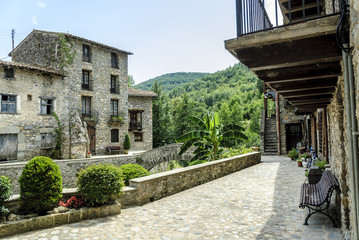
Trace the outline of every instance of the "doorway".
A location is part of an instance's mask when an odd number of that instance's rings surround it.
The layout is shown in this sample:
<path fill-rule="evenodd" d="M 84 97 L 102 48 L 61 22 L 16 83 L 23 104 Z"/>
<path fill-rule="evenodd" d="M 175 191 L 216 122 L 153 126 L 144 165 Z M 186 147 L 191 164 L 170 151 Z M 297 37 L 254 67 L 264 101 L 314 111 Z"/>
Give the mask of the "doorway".
<path fill-rule="evenodd" d="M 287 152 L 291 150 L 292 148 L 296 148 L 298 142 L 301 142 L 302 138 L 302 127 L 300 123 L 296 124 L 286 124 L 286 148 Z"/>
<path fill-rule="evenodd" d="M 96 149 L 96 128 L 92 126 L 88 126 L 87 128 L 90 142 L 89 149 L 91 153 L 95 153 Z"/>
<path fill-rule="evenodd" d="M 0 161 L 12 160 L 16 160 L 17 158 L 17 134 L 1 134 L 0 137 Z"/>

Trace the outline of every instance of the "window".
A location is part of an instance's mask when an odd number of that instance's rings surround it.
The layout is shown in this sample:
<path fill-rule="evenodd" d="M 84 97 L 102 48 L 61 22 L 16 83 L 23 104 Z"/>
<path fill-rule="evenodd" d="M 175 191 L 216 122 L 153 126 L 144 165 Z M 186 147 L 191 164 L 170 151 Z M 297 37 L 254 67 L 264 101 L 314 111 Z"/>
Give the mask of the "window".
<path fill-rule="evenodd" d="M 116 53 L 112 52 L 111 53 L 111 67 L 114 68 L 119 68 L 118 65 L 118 58 Z"/>
<path fill-rule="evenodd" d="M 115 76 L 111 75 L 111 87 L 110 92 L 115 94 L 119 93 L 118 88 L 117 80 L 117 76 Z"/>
<path fill-rule="evenodd" d="M 143 142 L 143 133 L 139 132 L 135 132 L 134 135 L 134 141 L 137 142 Z"/>
<path fill-rule="evenodd" d="M 16 96 L 12 95 L 1 95 L 1 113 L 16 113 Z"/>
<path fill-rule="evenodd" d="M 111 142 L 119 142 L 119 130 L 117 129 L 111 129 Z"/>
<path fill-rule="evenodd" d="M 111 100 L 111 116 L 116 116 L 117 118 L 118 114 L 118 100 Z"/>
<path fill-rule="evenodd" d="M 87 62 L 91 62 L 90 46 L 89 45 L 85 45 L 84 43 L 83 48 L 83 61 Z"/>
<path fill-rule="evenodd" d="M 41 134 L 41 148 L 52 148 L 53 146 L 53 138 L 52 134 L 48 133 L 44 133 L 46 134 Z"/>
<path fill-rule="evenodd" d="M 12 68 L 4 68 L 4 78 L 13 79 L 14 77 L 14 69 Z"/>
<path fill-rule="evenodd" d="M 82 115 L 87 116 L 91 116 L 91 97 L 82 96 Z"/>
<path fill-rule="evenodd" d="M 53 99 L 51 99 L 41 98 L 41 115 L 48 115 L 52 113 L 53 111 L 53 101 L 54 103 Z"/>
<path fill-rule="evenodd" d="M 82 89 L 87 90 L 91 90 L 90 87 L 90 71 L 84 70 L 82 72 Z"/>

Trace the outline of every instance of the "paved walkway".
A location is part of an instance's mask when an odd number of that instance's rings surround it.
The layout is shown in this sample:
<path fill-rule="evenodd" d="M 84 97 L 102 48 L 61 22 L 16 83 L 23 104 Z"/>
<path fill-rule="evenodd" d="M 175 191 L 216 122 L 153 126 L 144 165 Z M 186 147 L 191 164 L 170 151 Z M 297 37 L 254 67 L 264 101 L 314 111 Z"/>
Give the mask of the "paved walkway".
<path fill-rule="evenodd" d="M 140 207 L 124 209 L 120 215 L 87 221 L 19 235 L 8 239 L 30 240 L 37 239 L 47 240 L 68 239 L 147 239 L 171 240 L 180 239 L 270 239 L 306 239 L 310 240 L 331 239 L 341 239 L 339 230 L 331 227 L 331 223 L 325 218 L 315 215 L 310 218 L 308 227 L 302 225 L 307 212 L 298 208 L 300 186 L 305 180 L 303 168 L 296 167 L 296 163 L 286 157 L 270 156 L 262 156 L 262 163 L 216 180 Z"/>

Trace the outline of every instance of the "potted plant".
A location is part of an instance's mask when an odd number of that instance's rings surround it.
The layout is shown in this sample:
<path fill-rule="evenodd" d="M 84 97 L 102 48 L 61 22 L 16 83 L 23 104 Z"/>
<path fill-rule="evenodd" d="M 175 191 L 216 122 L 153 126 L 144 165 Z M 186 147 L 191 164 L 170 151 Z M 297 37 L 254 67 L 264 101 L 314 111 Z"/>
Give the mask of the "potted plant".
<path fill-rule="evenodd" d="M 298 167 L 302 167 L 302 160 L 300 159 L 298 159 L 297 162 Z"/>
<path fill-rule="evenodd" d="M 124 153 L 127 154 L 128 154 L 128 152 L 131 146 L 131 143 L 130 138 L 128 134 L 125 135 L 124 146 Z"/>
<path fill-rule="evenodd" d="M 293 149 L 289 151 L 288 156 L 289 157 L 293 160 L 297 159 L 299 155 L 296 149 L 297 148 L 293 148 Z"/>

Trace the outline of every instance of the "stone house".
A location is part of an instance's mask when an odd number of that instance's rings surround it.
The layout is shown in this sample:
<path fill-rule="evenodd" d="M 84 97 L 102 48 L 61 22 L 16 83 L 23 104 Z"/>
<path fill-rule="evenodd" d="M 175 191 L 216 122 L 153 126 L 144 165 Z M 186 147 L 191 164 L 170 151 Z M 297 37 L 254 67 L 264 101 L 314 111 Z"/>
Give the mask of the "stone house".
<path fill-rule="evenodd" d="M 24 64 L 0 61 L 0 161 L 7 160 L 23 160 L 28 159 L 35 155 L 49 155 L 55 140 L 55 129 L 57 126 L 57 122 L 51 114 L 54 111 L 59 115 L 60 121 L 65 121 L 65 116 L 69 115 L 66 105 L 67 88 L 63 88 L 64 80 L 61 72 L 45 68 Z"/>
<path fill-rule="evenodd" d="M 64 77 L 60 85 L 52 90 L 62 94 L 64 101 L 63 105 L 67 112 L 57 113 L 63 120 L 65 142 L 62 146 L 63 158 L 82 158 L 87 156 L 89 152 L 96 154 L 106 154 L 109 148 L 122 148 L 125 134 L 129 133 L 129 114 L 128 107 L 129 102 L 127 82 L 128 70 L 128 57 L 131 53 L 109 46 L 70 34 L 44 31 L 33 30 L 10 54 L 14 63 L 29 64 L 63 73 Z M 135 143 L 136 149 L 150 149 L 152 145 L 152 136 L 147 135 L 152 133 L 151 120 L 140 131 L 146 132 L 146 141 Z M 144 97 L 149 102 L 143 101 L 146 106 L 146 111 L 152 103 L 152 98 Z M 146 118 L 152 118 L 149 114 Z"/>
<path fill-rule="evenodd" d="M 265 9 L 264 1 L 237 0 L 237 38 L 225 41 L 225 47 L 230 53 L 256 73 L 259 78 L 263 80 L 266 98 L 264 103 L 265 107 L 262 116 L 262 151 L 285 155 L 296 142 L 300 142 L 305 150 L 313 149 L 317 155 L 328 161 L 340 185 L 341 191 L 337 195 L 336 200 L 343 239 L 359 239 L 358 225 L 359 213 L 359 179 L 358 136 L 357 123 L 359 119 L 359 87 L 359 51 L 358 19 L 359 13 L 359 2 L 352 0 L 334 0 L 313 1 L 279 0 L 276 8 Z M 274 109 L 269 109 L 270 103 L 270 99 L 274 99 Z M 283 18 L 283 24 L 279 23 L 280 18 Z"/>

